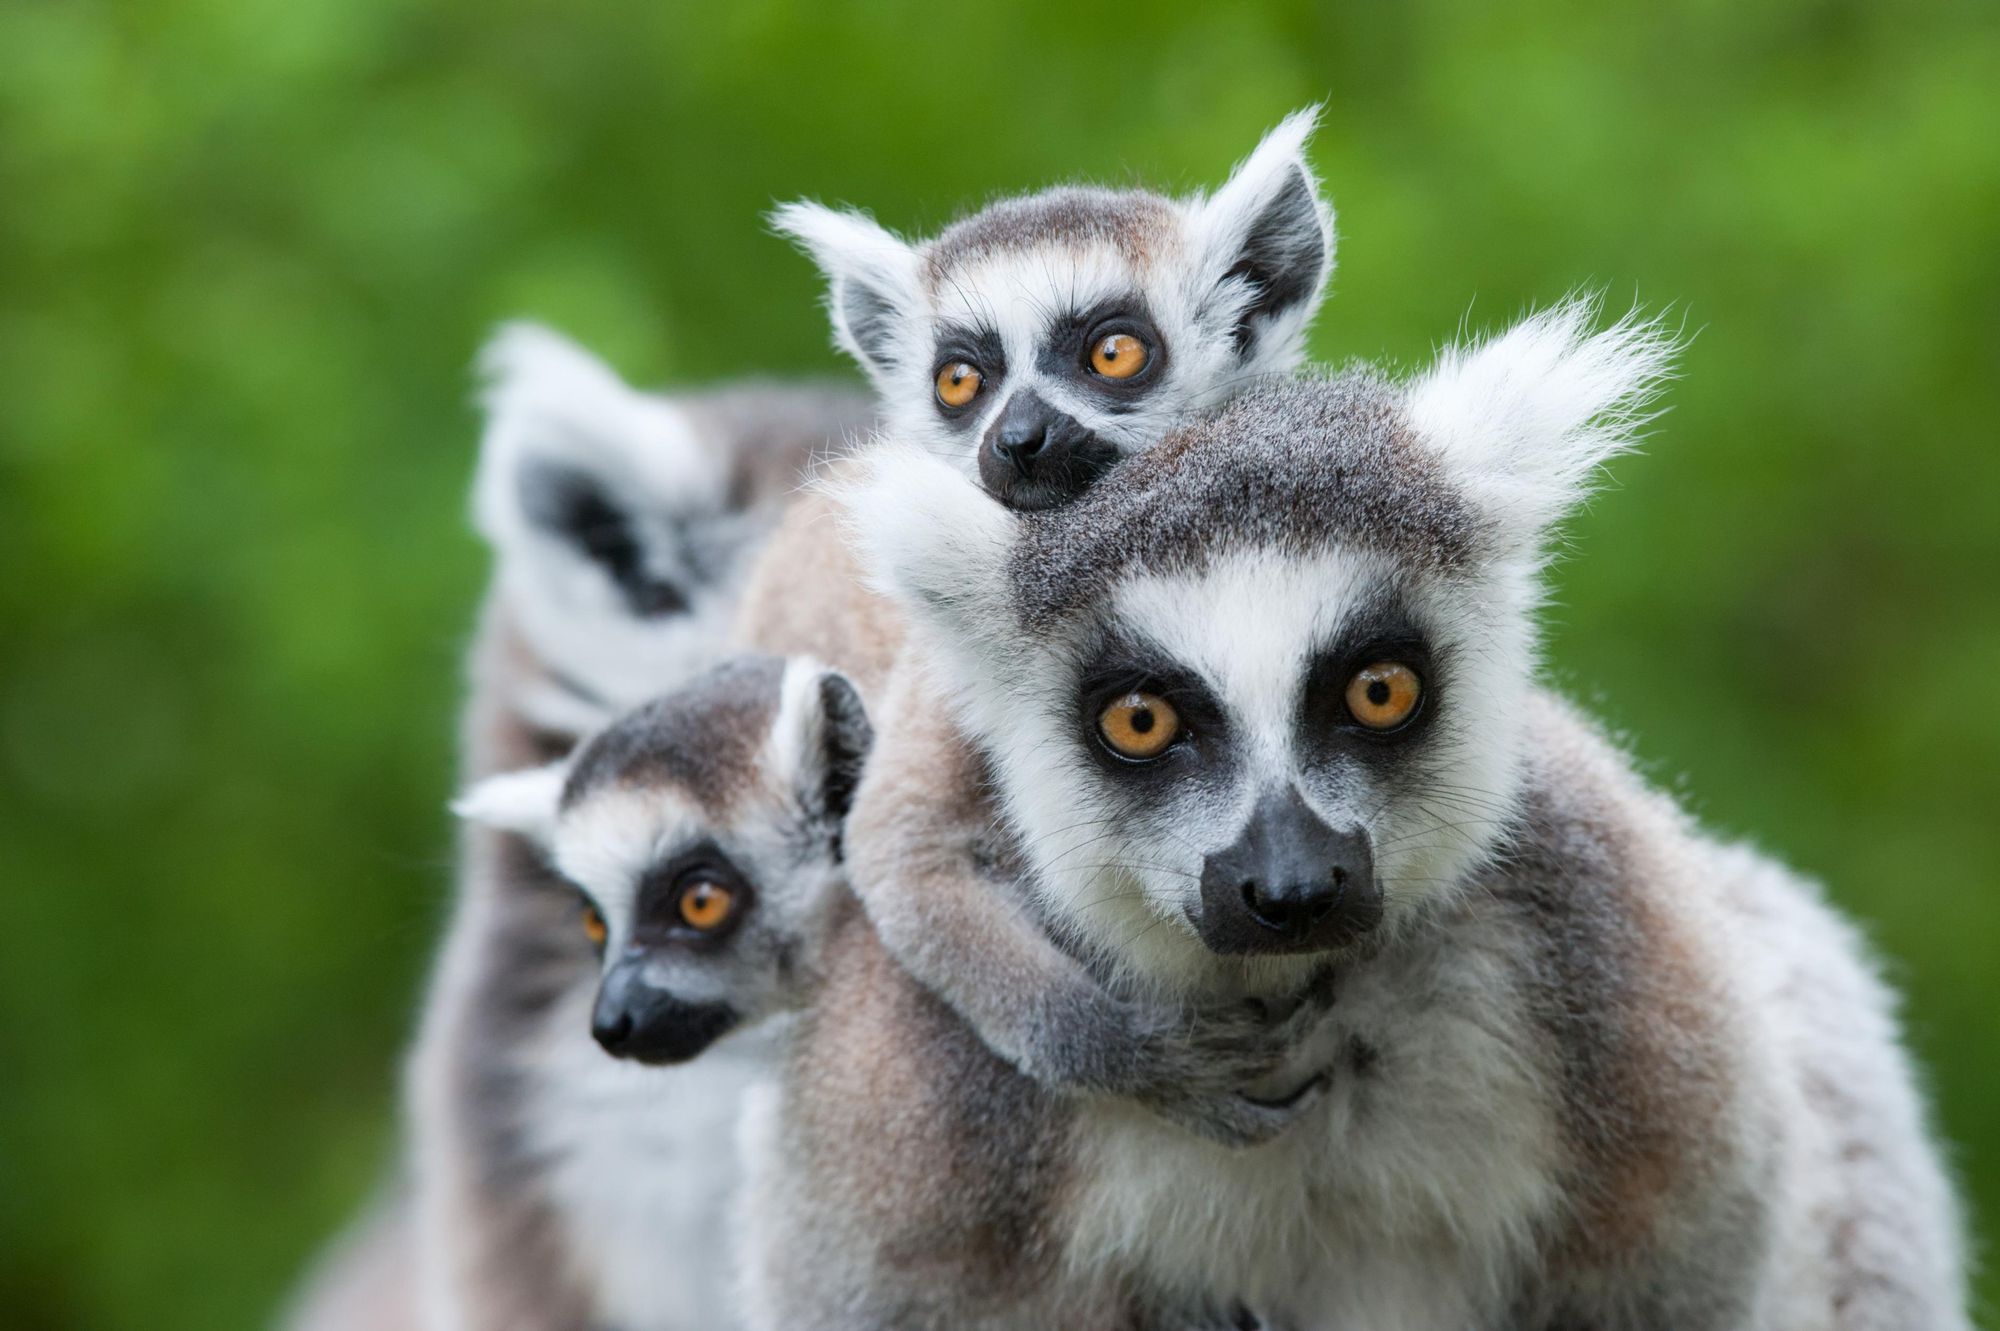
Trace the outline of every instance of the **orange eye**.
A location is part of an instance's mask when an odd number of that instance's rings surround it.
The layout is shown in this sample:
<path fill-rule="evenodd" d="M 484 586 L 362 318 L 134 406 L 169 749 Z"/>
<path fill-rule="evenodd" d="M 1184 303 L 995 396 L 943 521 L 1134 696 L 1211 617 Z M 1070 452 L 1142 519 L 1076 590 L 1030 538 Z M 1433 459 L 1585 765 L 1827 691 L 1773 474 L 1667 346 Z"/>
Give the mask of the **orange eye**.
<path fill-rule="evenodd" d="M 608 929 L 605 921 L 600 912 L 587 902 L 582 905 L 582 919 L 584 932 L 593 946 L 600 948 L 604 946 L 608 937 Z"/>
<path fill-rule="evenodd" d="M 1098 340 L 1091 349 L 1090 366 L 1100 376 L 1116 380 L 1129 379 L 1145 367 L 1150 358 L 1148 348 L 1138 337 L 1123 333 L 1112 333 Z"/>
<path fill-rule="evenodd" d="M 1422 681 L 1411 668 L 1400 663 L 1385 661 L 1369 665 L 1356 673 L 1347 686 L 1345 698 L 1350 713 L 1362 726 L 1379 731 L 1391 730 L 1403 724 L 1413 715 L 1422 696 Z"/>
<path fill-rule="evenodd" d="M 1135 691 L 1117 699 L 1104 708 L 1099 717 L 1099 732 L 1114 752 L 1127 759 L 1144 760 L 1156 757 L 1167 749 L 1179 733 L 1180 723 L 1175 709 L 1161 696 L 1141 691 Z"/>
<path fill-rule="evenodd" d="M 710 932 L 721 927 L 733 917 L 736 908 L 735 895 L 732 890 L 718 882 L 702 879 L 689 884 L 680 895 L 677 908 L 681 920 L 690 927 L 703 932 Z"/>
<path fill-rule="evenodd" d="M 966 361 L 955 361 L 947 364 L 939 370 L 935 383 L 938 400 L 948 408 L 960 408 L 971 402 L 983 386 L 983 377 L 976 367 Z"/>

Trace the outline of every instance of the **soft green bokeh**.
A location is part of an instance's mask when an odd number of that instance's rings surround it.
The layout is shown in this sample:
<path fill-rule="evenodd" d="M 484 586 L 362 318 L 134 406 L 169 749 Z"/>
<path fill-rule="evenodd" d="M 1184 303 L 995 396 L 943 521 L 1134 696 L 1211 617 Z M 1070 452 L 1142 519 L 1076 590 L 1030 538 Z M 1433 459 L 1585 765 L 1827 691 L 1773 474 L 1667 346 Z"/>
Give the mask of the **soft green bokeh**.
<path fill-rule="evenodd" d="M 1890 959 L 1977 1213 L 2000 1209 L 2000 682 L 2000 392 L 2000 21 L 1991 2 L 1504 6 L 1472 4 L 967 8 L 629 4 L 14 0 L 0 8 L 0 1163 L 0 1320 L 10 1326 L 209 1331 L 264 1322 L 308 1253 L 363 1198 L 392 1147 L 395 1073 L 445 896 L 457 665 L 484 566 L 462 515 L 476 432 L 467 366 L 494 321 L 525 313 L 559 324 L 647 382 L 832 367 L 810 267 L 759 226 L 769 203 L 802 194 L 866 203 L 893 226 L 927 228 L 992 194 L 1075 175 L 1186 186 L 1213 181 L 1288 109 L 1328 99 L 1316 157 L 1341 208 L 1341 273 L 1314 342 L 1320 355 L 1414 362 L 1465 324 L 1484 327 L 1585 284 L 1675 312 L 1697 335 L 1654 442 L 1577 523 L 1553 612 L 1553 663 L 1704 816 L 1827 879 Z"/>

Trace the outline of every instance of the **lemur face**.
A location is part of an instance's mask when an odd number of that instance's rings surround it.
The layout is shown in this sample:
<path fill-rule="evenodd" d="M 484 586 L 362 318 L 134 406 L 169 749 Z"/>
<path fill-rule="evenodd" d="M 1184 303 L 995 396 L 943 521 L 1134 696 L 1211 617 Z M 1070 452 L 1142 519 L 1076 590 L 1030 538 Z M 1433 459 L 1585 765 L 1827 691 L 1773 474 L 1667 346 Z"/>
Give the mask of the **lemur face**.
<path fill-rule="evenodd" d="M 811 250 L 830 280 L 829 304 L 838 343 L 866 368 L 879 391 L 889 435 L 954 460 L 1004 503 L 1023 511 L 1048 507 L 1076 496 L 1119 458 L 1145 448 L 1199 410 L 1215 405 L 1263 375 L 1291 372 L 1302 359 L 1304 335 L 1333 265 L 1332 215 L 1302 154 L 1315 110 L 1287 119 L 1215 195 L 1176 200 L 1138 190 L 1059 189 L 990 206 L 926 242 L 907 244 L 863 216 L 800 203 L 778 211 L 776 225 Z"/>
<path fill-rule="evenodd" d="M 604 960 L 592 1031 L 608 1053 L 649 1063 L 677 1063 L 694 1057 L 727 1032 L 801 1002 L 825 911 L 840 883 L 840 830 L 871 734 L 858 697 L 845 678 L 804 659 L 738 658 L 697 678 L 683 689 L 624 715 L 557 766 L 489 779 L 458 806 L 465 816 L 534 838 L 580 895 L 578 927 L 590 934 Z"/>
<path fill-rule="evenodd" d="M 847 497 L 852 528 L 876 574 L 907 609 L 966 730 L 989 750 L 1005 805 L 1052 915 L 1117 958 L 1156 975 L 1288 974 L 1303 958 L 1358 945 L 1444 901 L 1511 818 L 1522 739 L 1516 727 L 1534 668 L 1537 573 L 1545 533 L 1574 499 L 1591 467 L 1623 444 L 1637 403 L 1664 370 L 1668 347 L 1654 327 L 1628 323 L 1590 337 L 1587 306 L 1539 317 L 1401 387 L 1364 373 L 1264 386 L 1117 468 L 1079 502 L 1051 513 L 1008 515 L 932 462 L 909 454 L 877 458 Z"/>

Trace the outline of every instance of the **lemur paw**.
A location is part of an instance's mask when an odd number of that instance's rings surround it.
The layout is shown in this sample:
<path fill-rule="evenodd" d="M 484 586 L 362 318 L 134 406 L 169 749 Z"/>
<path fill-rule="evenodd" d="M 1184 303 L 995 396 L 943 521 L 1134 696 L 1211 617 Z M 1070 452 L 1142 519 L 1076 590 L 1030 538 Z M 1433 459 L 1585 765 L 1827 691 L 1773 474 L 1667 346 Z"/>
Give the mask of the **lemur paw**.
<path fill-rule="evenodd" d="M 1329 998 L 1315 991 L 1281 1016 L 1274 1017 L 1264 1003 L 1241 1003 L 1181 1016 L 1174 1031 L 1145 1058 L 1146 1083 L 1130 1093 L 1155 1112 L 1206 1138 L 1233 1145 L 1252 1145 L 1277 1135 L 1315 1101 L 1327 1083 L 1325 1073 L 1291 1066 L 1302 1044 L 1324 1016 Z"/>

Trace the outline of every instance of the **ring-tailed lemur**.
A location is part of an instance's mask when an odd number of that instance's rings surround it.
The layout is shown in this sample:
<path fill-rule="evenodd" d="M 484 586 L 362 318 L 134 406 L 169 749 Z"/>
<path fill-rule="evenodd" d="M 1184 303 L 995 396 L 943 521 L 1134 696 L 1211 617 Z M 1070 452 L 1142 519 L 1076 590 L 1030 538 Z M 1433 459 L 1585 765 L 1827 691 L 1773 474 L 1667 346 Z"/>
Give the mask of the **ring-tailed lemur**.
<path fill-rule="evenodd" d="M 1228 1151 L 1109 1097 L 1058 1097 L 998 1056 L 856 924 L 829 943 L 823 990 L 797 1032 L 781 1098 L 754 1125 L 753 1324 L 777 1328 L 1088 1326 L 1121 1307 L 1239 1297 L 1309 1328 L 1864 1331 L 1966 1327 L 1959 1221 L 1883 988 L 1859 939 L 1810 885 L 1748 849 L 1706 838 L 1583 718 L 1535 684 L 1535 617 L 1546 538 L 1603 460 L 1623 447 L 1670 350 L 1656 328 L 1630 322 L 1591 336 L 1585 308 L 1538 316 L 1400 386 L 1365 372 L 1262 388 L 1116 469 L 1073 506 L 1012 514 L 921 448 L 874 451 L 844 498 L 867 563 L 909 618 L 927 689 L 884 711 L 848 836 L 859 861 L 865 803 L 894 805 L 878 834 L 998 818 L 1025 868 L 1014 886 L 1122 986 L 1186 998 L 1293 993 L 1331 965 L 1336 1002 L 1293 1068 L 1293 1083 L 1325 1086 L 1291 1130 L 1259 1146 Z M 942 781 L 970 752 L 986 764 L 987 786 Z"/>
<path fill-rule="evenodd" d="M 796 202 L 776 210 L 773 225 L 808 249 L 829 279 L 828 304 L 837 344 L 863 366 L 876 387 L 889 437 L 957 459 L 1003 501 L 1021 509 L 1047 506 L 1075 495 L 1116 458 L 1147 447 L 1186 419 L 1262 377 L 1295 371 L 1334 262 L 1333 215 L 1303 154 L 1318 113 L 1316 106 L 1284 120 L 1215 194 L 1173 199 L 1144 190 L 1056 189 L 992 204 L 924 242 L 905 242 L 861 213 Z"/>
<path fill-rule="evenodd" d="M 646 1194 L 635 1199 L 620 1161 L 656 1143 L 657 1074 L 608 1060 L 591 1039 L 587 1012 L 598 981 L 594 953 L 576 917 L 575 895 L 526 838 L 473 826 L 463 832 L 458 894 L 408 1069 L 405 1180 L 330 1255 L 295 1306 L 290 1325 L 309 1331 L 389 1325 L 391 1317 L 435 1331 L 492 1327 L 666 1329 L 727 1324 L 722 1277 L 653 1290 L 654 1263 L 600 1269 L 588 1236 L 608 1228 L 644 1246 Z M 551 762 L 616 713 L 677 684 L 727 653 L 727 623 L 760 540 L 813 464 L 868 425 L 865 395 L 821 386 L 746 385 L 672 394 L 640 393 L 580 349 L 542 329 L 505 329 L 486 352 L 488 421 L 475 490 L 475 520 L 495 552 L 496 572 L 472 652 L 461 761 L 468 780 Z M 734 1095 L 765 1066 L 748 1041 L 702 1062 L 718 1101 Z M 712 1253 L 688 1255 L 691 1266 L 716 1265 L 728 1248 L 718 1235 Z"/>

